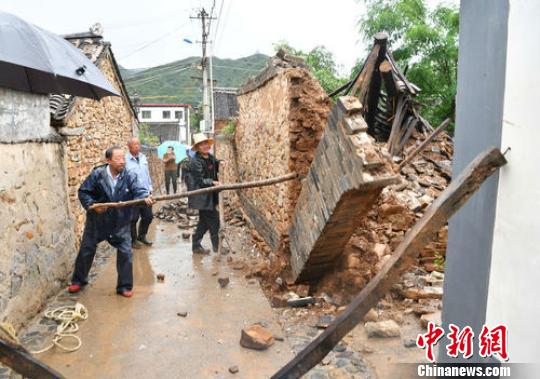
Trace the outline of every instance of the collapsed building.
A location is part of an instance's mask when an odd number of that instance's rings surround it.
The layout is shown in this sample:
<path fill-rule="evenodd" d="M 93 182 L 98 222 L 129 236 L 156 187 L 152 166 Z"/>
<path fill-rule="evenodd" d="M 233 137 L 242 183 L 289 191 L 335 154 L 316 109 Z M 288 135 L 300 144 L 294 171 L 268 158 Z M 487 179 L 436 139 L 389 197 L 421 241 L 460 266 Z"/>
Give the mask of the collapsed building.
<path fill-rule="evenodd" d="M 269 278 L 265 282 L 266 289 L 281 290 L 275 279 L 284 277 L 288 290 L 301 283 L 309 283 L 311 293 L 323 291 L 334 294 L 337 303 L 345 303 L 372 278 L 423 212 L 444 189 L 451 179 L 450 165 L 454 145 L 448 134 L 442 133 L 408 164 L 401 167 L 397 164 L 434 131 L 433 127 L 421 116 L 418 102 L 413 99 L 421 89 L 408 81 L 397 66 L 387 45 L 387 35 L 378 34 L 363 67 L 355 78 L 331 95 L 340 95 L 334 105 L 300 58 L 280 52 L 268 62 L 266 69 L 239 89 L 237 98 L 239 110 L 235 134 L 218 145 L 217 154 L 231 162 L 224 173 L 226 182 L 245 181 L 297 172 L 300 179 L 270 188 L 249 189 L 225 194 L 229 213 L 241 210 L 253 229 L 254 238 L 269 257 L 266 267 L 256 267 L 253 274 Z M 419 263 L 428 271 L 441 270 L 446 246 L 447 230 L 443 227 L 435 240 L 423 249 Z"/>

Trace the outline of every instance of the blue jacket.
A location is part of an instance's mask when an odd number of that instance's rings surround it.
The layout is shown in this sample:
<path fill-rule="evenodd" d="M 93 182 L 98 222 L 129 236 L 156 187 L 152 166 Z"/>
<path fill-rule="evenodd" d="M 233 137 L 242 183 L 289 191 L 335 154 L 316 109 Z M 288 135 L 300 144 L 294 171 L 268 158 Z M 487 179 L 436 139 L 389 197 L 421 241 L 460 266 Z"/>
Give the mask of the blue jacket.
<path fill-rule="evenodd" d="M 114 202 L 145 198 L 149 195 L 148 190 L 143 187 L 137 177 L 136 173 L 125 169 L 119 176 L 113 196 L 107 176 L 107 164 L 94 169 L 81 185 L 78 192 L 78 196 L 82 205 L 87 212 L 87 225 L 91 225 L 98 230 L 108 234 L 112 234 L 116 232 L 121 228 L 131 223 L 132 213 L 132 207 L 126 207 L 113 209 L 111 208 L 103 213 L 99 214 L 93 211 L 88 211 L 88 208 L 95 203 Z"/>

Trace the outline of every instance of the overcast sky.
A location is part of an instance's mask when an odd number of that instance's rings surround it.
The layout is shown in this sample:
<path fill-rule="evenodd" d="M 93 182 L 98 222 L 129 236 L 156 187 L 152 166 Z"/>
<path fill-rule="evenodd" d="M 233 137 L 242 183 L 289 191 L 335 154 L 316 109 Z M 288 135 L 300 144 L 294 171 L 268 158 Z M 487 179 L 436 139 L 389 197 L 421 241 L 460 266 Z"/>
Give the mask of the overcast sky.
<path fill-rule="evenodd" d="M 93 23 L 100 22 L 104 29 L 104 38 L 112 43 L 113 50 L 120 64 L 128 68 L 141 68 L 155 66 L 191 56 L 201 55 L 201 47 L 195 42 L 200 40 L 201 24 L 199 20 L 190 20 L 203 5 L 209 13 L 214 0 L 153 0 L 149 1 L 107 0 L 93 0 L 89 2 L 70 0 L 53 0 L 46 2 L 39 0 L 2 0 L 0 9 L 17 15 L 52 32 L 63 34 L 86 31 Z M 364 56 L 365 47 L 359 36 L 357 22 L 365 10 L 362 3 L 355 0 L 341 0 L 332 2 L 325 0 L 215 0 L 214 14 L 218 16 L 223 1 L 220 21 L 213 20 L 211 38 L 214 42 L 214 55 L 223 58 L 238 58 L 259 52 L 270 55 L 274 52 L 272 44 L 285 39 L 292 46 L 306 51 L 318 45 L 324 45 L 334 54 L 342 73 L 347 74 L 358 58 Z M 184 38 L 192 40 L 193 45 L 183 42 Z M 428 0 L 433 3 L 439 0 Z"/>

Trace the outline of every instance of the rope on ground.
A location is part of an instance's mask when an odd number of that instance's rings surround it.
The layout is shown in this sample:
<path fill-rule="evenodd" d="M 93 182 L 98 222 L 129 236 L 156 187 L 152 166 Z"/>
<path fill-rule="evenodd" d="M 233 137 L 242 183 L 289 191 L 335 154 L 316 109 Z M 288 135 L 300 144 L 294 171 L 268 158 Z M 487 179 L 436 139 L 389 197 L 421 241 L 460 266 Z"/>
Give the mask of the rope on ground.
<path fill-rule="evenodd" d="M 14 343 L 19 345 L 20 344 L 16 334 L 16 332 L 14 328 L 10 323 L 6 322 L 0 322 L 0 330 L 7 339 Z"/>
<path fill-rule="evenodd" d="M 82 340 L 75 334 L 79 329 L 78 323 L 79 321 L 88 319 L 88 312 L 86 308 L 83 304 L 77 302 L 76 304 L 63 306 L 47 310 L 45 313 L 45 317 L 55 321 L 58 323 L 57 329 L 50 345 L 38 351 L 31 351 L 32 354 L 38 354 L 43 353 L 51 349 L 55 346 L 66 352 L 73 352 L 78 350 L 82 345 Z M 71 339 L 75 340 L 75 344 L 72 348 L 60 342 L 64 339 Z"/>

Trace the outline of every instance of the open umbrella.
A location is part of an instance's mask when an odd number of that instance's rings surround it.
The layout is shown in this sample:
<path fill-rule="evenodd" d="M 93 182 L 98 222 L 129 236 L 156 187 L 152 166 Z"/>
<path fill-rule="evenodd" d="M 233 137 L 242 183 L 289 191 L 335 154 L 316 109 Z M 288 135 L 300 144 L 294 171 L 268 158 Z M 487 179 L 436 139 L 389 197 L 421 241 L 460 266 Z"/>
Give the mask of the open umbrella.
<path fill-rule="evenodd" d="M 61 94 L 68 94 L 95 99 L 99 99 L 105 96 L 121 96 L 118 92 L 107 80 L 98 68 L 78 49 L 60 36 L 53 34 L 27 22 L 9 13 L 0 12 L 0 86 L 27 92 L 46 94 L 54 93 Z"/>
<path fill-rule="evenodd" d="M 177 164 L 186 157 L 186 152 L 189 148 L 189 146 L 183 144 L 177 141 L 168 140 L 164 142 L 158 146 L 157 150 L 159 159 L 162 159 L 167 150 L 169 146 L 172 146 L 175 154 L 176 160 L 175 160 Z"/>

